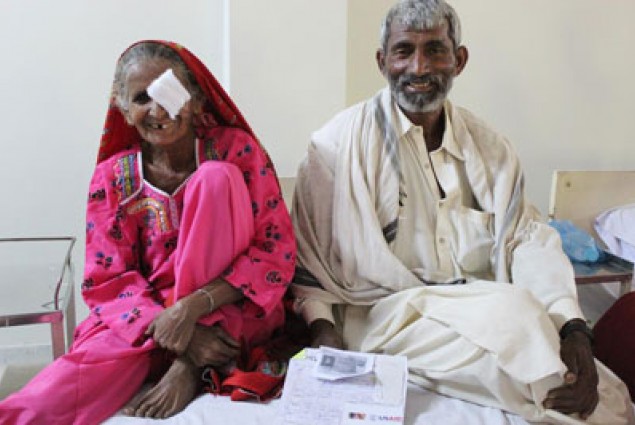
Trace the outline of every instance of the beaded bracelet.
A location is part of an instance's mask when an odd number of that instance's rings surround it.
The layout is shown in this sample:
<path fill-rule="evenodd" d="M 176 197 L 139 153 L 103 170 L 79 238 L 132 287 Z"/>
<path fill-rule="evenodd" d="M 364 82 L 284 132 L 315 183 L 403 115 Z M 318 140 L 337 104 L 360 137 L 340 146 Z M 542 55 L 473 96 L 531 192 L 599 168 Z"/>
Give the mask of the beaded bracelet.
<path fill-rule="evenodd" d="M 215 305 L 215 301 L 212 295 L 207 291 L 203 288 L 201 288 L 196 291 L 197 292 L 201 292 L 205 294 L 209 300 L 210 307 L 208 312 L 212 312 L 214 309 Z"/>
<path fill-rule="evenodd" d="M 568 335 L 575 331 L 579 331 L 585 334 L 588 338 L 591 344 L 595 343 L 594 342 L 594 336 L 592 330 L 588 326 L 584 320 L 580 319 L 572 319 L 565 323 L 560 330 L 559 333 L 561 339 L 565 339 Z"/>

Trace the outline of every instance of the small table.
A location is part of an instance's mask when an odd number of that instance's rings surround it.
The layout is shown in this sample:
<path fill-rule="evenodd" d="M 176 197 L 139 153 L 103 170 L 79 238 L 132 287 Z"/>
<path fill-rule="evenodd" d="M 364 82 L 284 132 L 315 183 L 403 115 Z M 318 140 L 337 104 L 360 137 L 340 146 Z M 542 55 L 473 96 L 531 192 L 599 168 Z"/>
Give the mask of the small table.
<path fill-rule="evenodd" d="M 571 261 L 574 269 L 576 284 L 620 282 L 620 296 L 630 292 L 633 276 L 633 263 L 605 251 L 603 260 L 598 262 L 589 263 Z"/>
<path fill-rule="evenodd" d="M 2 282 L 0 301 L 0 327 L 4 327 L 45 323 L 49 323 L 51 328 L 53 359 L 64 354 L 72 338 L 75 326 L 74 288 L 74 271 L 71 253 L 76 240 L 73 236 L 52 237 L 0 238 L 0 278 Z"/>

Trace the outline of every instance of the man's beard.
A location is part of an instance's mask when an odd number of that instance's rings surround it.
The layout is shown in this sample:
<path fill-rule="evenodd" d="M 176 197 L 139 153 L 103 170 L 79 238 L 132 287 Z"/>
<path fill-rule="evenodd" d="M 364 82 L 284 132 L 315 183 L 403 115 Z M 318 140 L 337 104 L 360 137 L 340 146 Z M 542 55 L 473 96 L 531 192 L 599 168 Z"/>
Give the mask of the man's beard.
<path fill-rule="evenodd" d="M 403 74 L 396 78 L 389 78 L 389 83 L 391 91 L 399 106 L 408 112 L 415 113 L 424 113 L 434 111 L 441 108 L 452 86 L 453 80 L 453 76 L 427 74 L 420 77 L 409 74 Z M 429 84 L 433 87 L 430 91 L 421 93 L 421 92 L 414 93 L 406 91 L 406 87 L 411 83 Z"/>

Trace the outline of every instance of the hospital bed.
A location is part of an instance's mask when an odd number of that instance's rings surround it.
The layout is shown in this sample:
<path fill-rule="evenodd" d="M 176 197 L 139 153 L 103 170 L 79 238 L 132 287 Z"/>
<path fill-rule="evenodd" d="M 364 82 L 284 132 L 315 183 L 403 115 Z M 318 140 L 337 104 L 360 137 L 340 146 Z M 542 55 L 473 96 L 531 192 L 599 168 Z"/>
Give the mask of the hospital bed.
<path fill-rule="evenodd" d="M 118 414 L 105 421 L 103 425 L 206 425 L 210 424 L 237 425 L 283 425 L 279 422 L 281 403 L 280 398 L 267 403 L 233 402 L 227 397 L 204 394 L 195 399 L 184 411 L 170 418 L 163 420 L 140 418 L 132 418 Z M 451 424 L 474 425 L 529 425 L 526 421 L 518 416 L 493 408 L 481 406 L 453 398 L 443 396 L 410 384 L 407 393 L 405 425 L 446 425 Z M 282 178 L 281 182 L 286 203 L 290 206 L 294 180 L 290 178 Z"/>
<path fill-rule="evenodd" d="M 205 394 L 193 401 L 183 412 L 166 420 L 156 420 L 140 418 L 130 418 L 119 414 L 106 421 L 103 425 L 201 425 L 205 424 L 248 425 L 279 425 L 279 411 L 282 401 L 278 399 L 265 404 L 246 402 L 231 402 L 228 397 Z M 473 425 L 529 425 L 522 417 L 493 408 L 485 407 L 434 393 L 411 384 L 408 388 L 406 406 L 405 425 L 446 425 L 450 424 Z M 294 184 L 294 178 L 280 178 L 286 204 L 290 207 Z"/>

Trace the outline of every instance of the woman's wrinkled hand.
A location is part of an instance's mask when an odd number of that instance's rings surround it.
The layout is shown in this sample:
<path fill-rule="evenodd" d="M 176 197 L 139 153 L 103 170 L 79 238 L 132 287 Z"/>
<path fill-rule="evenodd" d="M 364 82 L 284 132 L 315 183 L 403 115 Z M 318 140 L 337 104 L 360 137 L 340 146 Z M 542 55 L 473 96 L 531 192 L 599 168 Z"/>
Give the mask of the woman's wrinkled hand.
<path fill-rule="evenodd" d="M 218 325 L 211 326 L 195 325 L 193 336 L 187 349 L 186 354 L 192 363 L 198 367 L 209 365 L 216 367 L 224 366 L 239 356 L 240 352 L 240 344 L 230 336 Z"/>
<path fill-rule="evenodd" d="M 150 325 L 144 334 L 151 336 L 160 347 L 173 352 L 180 356 L 185 352 L 190 342 L 193 335 L 198 317 L 191 309 L 189 309 L 187 304 L 181 300 L 176 303 L 159 314 Z"/>
<path fill-rule="evenodd" d="M 334 324 L 327 320 L 323 319 L 317 319 L 310 324 L 311 342 L 311 347 L 317 348 L 323 345 L 333 348 L 340 349 L 344 349 L 343 338 L 335 328 Z"/>

